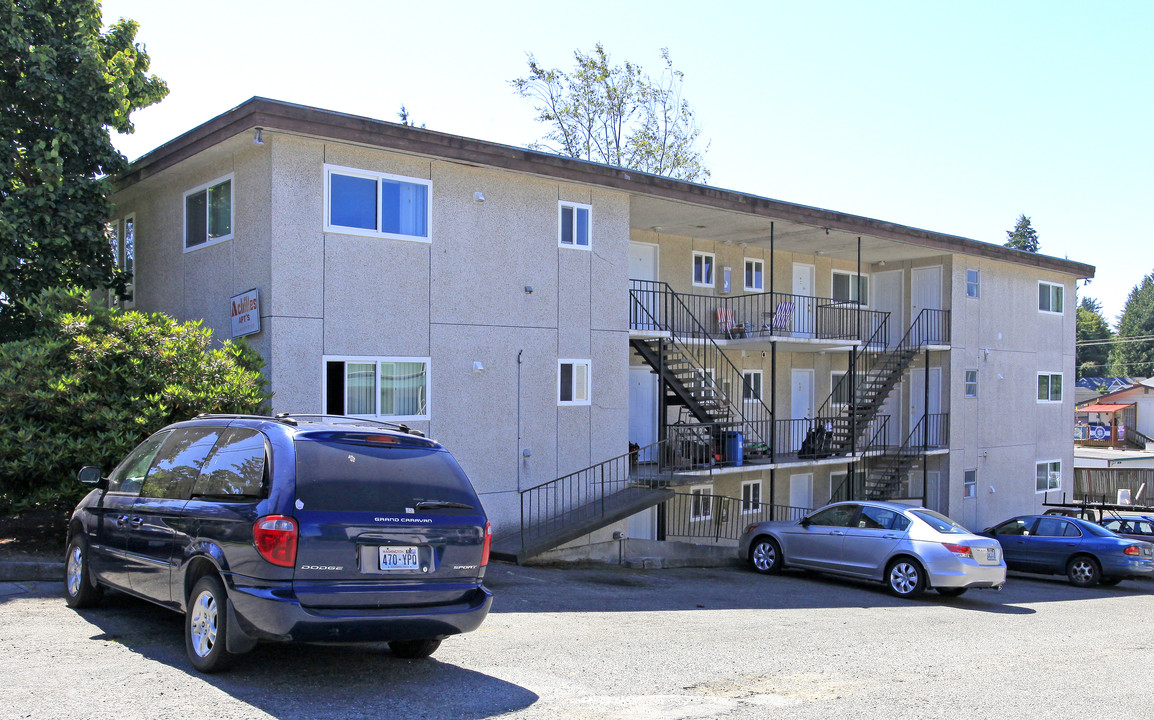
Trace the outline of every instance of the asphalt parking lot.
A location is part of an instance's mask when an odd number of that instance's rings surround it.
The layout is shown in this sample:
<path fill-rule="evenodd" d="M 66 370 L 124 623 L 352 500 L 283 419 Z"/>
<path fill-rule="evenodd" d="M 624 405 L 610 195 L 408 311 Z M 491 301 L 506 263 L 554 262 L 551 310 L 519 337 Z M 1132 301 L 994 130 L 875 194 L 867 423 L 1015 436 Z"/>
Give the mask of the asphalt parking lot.
<path fill-rule="evenodd" d="M 122 595 L 108 595 L 100 608 L 73 612 L 65 606 L 56 583 L 0 583 L 0 647 L 5 659 L 0 694 L 0 718 L 598 718 L 690 718 L 1011 717 L 1148 716 L 1151 704 L 1144 677 L 1154 637 L 1150 582 L 1126 581 L 1113 588 L 1077 589 L 1058 578 L 1012 575 L 1004 591 L 973 591 L 953 600 L 930 593 L 915 601 L 898 601 L 879 586 L 792 573 L 767 578 L 739 568 L 657 570 L 524 568 L 495 563 L 486 580 L 496 595 L 493 611 L 479 632 L 447 639 L 430 661 L 397 660 L 385 646 L 261 645 L 228 675 L 202 676 L 190 669 L 184 651 L 180 616 Z"/>

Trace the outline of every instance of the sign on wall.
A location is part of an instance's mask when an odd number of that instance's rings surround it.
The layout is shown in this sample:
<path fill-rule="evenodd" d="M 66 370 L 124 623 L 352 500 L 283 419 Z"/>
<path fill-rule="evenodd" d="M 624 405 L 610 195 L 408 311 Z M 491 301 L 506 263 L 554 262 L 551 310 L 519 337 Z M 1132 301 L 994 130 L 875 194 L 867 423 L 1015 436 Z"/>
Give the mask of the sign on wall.
<path fill-rule="evenodd" d="M 236 338 L 260 332 L 260 312 L 259 289 L 255 288 L 231 298 L 231 315 L 232 337 Z"/>

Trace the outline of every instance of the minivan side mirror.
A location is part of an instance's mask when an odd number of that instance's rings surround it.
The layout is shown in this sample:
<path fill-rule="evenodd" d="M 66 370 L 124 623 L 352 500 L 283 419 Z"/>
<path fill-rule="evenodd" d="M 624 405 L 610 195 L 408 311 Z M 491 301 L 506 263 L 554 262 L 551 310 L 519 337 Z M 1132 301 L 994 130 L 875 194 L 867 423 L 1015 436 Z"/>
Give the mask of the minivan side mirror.
<path fill-rule="evenodd" d="M 90 486 L 97 487 L 105 487 L 105 482 L 100 468 L 96 466 L 84 466 L 79 471 L 77 477 L 80 483 Z"/>

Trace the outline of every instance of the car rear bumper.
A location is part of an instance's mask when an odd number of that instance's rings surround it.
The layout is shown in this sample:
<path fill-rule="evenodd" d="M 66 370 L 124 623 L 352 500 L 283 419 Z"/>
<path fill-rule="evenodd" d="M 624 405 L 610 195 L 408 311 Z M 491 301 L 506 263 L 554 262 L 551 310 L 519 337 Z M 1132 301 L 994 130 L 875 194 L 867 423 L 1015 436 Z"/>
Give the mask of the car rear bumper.
<path fill-rule="evenodd" d="M 1135 578 L 1150 578 L 1154 573 L 1154 561 L 1145 558 L 1117 560 L 1107 558 L 1102 560 L 1101 575 L 1108 577 Z"/>
<path fill-rule="evenodd" d="M 243 578 L 234 576 L 229 579 L 228 592 L 241 630 L 251 637 L 264 640 L 313 642 L 376 642 L 444 637 L 477 629 L 486 617 L 492 604 L 492 593 L 481 584 L 454 603 L 409 607 L 361 608 L 305 608 L 292 593 L 291 585 L 246 584 Z"/>
<path fill-rule="evenodd" d="M 934 588 L 1000 588 L 1006 581 L 1007 567 L 1003 564 L 986 566 L 974 564 L 963 564 L 959 562 L 956 568 L 936 568 L 927 570 L 930 586 Z"/>

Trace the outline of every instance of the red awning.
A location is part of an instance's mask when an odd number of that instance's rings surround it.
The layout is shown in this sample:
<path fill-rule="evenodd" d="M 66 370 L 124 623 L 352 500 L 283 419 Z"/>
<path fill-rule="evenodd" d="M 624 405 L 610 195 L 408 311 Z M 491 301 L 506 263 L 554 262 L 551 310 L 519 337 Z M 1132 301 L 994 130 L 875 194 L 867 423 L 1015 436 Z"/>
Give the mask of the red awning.
<path fill-rule="evenodd" d="M 1085 412 L 1114 413 L 1132 406 L 1134 404 L 1096 404 L 1076 409 L 1076 412 L 1080 413 Z"/>

